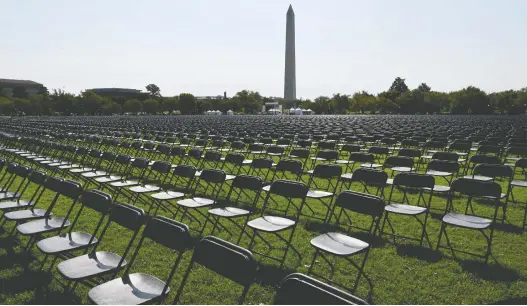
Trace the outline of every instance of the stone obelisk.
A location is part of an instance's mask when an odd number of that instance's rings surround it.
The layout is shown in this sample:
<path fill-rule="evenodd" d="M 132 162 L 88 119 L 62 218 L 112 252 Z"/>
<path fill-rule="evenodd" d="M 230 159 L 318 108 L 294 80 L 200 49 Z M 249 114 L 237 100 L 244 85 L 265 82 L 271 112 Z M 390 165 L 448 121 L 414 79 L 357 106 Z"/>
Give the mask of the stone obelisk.
<path fill-rule="evenodd" d="M 285 69 L 284 92 L 284 100 L 296 100 L 296 76 L 295 53 L 295 17 L 293 9 L 291 4 L 287 12 L 286 31 L 286 40 L 285 63 Z"/>

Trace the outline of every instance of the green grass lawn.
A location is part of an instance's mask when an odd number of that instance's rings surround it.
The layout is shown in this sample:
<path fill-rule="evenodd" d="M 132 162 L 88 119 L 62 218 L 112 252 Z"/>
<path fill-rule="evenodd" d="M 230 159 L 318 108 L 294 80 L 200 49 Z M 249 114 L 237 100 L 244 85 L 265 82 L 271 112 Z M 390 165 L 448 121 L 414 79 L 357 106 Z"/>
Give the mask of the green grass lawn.
<path fill-rule="evenodd" d="M 357 289 L 353 294 L 374 304 L 466 304 L 527 303 L 527 259 L 527 237 L 521 228 L 527 194 L 520 188 L 515 188 L 515 198 L 523 203 L 515 204 L 509 203 L 507 219 L 504 224 L 497 224 L 492 247 L 493 253 L 487 265 L 483 259 L 456 252 L 454 256 L 449 249 L 435 250 L 442 218 L 447 201 L 446 197 L 434 196 L 432 200 L 432 212 L 428 221 L 427 230 L 433 248 L 420 248 L 418 242 L 400 238 L 395 241 L 388 235 L 378 238 L 368 239 L 373 246 L 365 267 L 366 278 L 362 277 Z M 8 235 L 15 224 L 6 223 L 0 231 L 0 304 L 39 304 L 88 303 L 87 294 L 90 288 L 79 284 L 73 294 L 65 294 L 55 266 L 49 266 L 53 262 L 49 258 L 43 268 L 37 259 L 41 260 L 45 257 L 34 247 L 29 254 L 23 252 L 21 247 Z M 279 269 L 279 263 L 255 256 L 257 260 L 261 260 L 255 282 L 251 287 L 245 300 L 245 304 L 272 304 L 276 286 L 284 276 L 293 272 L 307 273 L 314 251 L 309 241 L 321 233 L 335 228 L 308 216 L 302 216 L 293 239 L 293 246 L 300 254 L 289 252 L 283 269 Z M 237 284 L 197 266 L 192 272 L 181 299 L 180 304 L 235 304 L 243 289 Z M 146 241 L 131 271 L 153 274 L 165 280 L 177 255 L 152 242 Z M 449 237 L 456 249 L 482 254 L 485 252 L 485 241 L 479 232 L 448 227 Z M 122 254 L 131 233 L 117 226 L 112 226 L 97 249 Z M 349 287 L 353 286 L 356 276 L 356 270 L 344 260 L 335 258 L 335 283 Z M 390 215 L 397 234 L 414 237 L 420 237 L 420 225 L 412 218 Z M 171 294 L 163 303 L 172 303 L 192 254 L 191 250 L 186 252 L 171 284 Z M 93 211 L 85 208 L 75 229 L 91 233 L 95 227 L 99 216 Z M 495 209 L 486 202 L 480 201 L 474 204 L 477 213 L 491 217 Z M 313 270 L 318 274 L 329 276 L 329 270 L 320 257 Z M 54 209 L 54 215 L 64 216 L 69 206 L 63 199 Z M 325 215 L 325 207 L 312 200 L 308 200 L 319 218 Z M 369 218 L 351 214 L 356 226 L 367 227 Z M 214 235 L 235 243 L 238 237 L 230 237 L 226 231 L 217 231 Z M 52 194 L 48 192 L 37 207 L 44 208 L 51 202 Z M 351 235 L 363 239 L 367 238 L 365 234 L 353 229 Z M 239 245 L 246 248 L 249 244 L 249 238 L 245 235 Z M 255 249 L 266 252 L 264 244 L 257 242 Z M 272 249 L 269 254 L 281 255 L 282 249 Z M 362 191 L 361 185 L 353 185 L 351 190 Z M 161 210 L 158 214 L 172 217 L 171 213 Z M 209 223 L 204 235 L 209 234 L 213 226 Z M 70 219 L 71 221 L 81 205 L 76 206 Z M 456 199 L 454 203 L 463 208 L 461 199 Z M 235 234 L 240 232 L 233 226 L 228 226 Z M 137 206 L 146 210 L 147 206 L 138 202 Z M 192 229 L 198 225 L 185 221 Z M 262 208 L 263 202 L 260 198 L 258 208 Z M 224 186 L 223 197 L 229 189 Z M 23 244 L 27 240 L 18 236 Z M 436 184 L 443 183 L 440 179 L 436 179 Z M 506 182 L 500 182 L 505 190 Z M 303 213 L 310 214 L 305 208 Z M 386 225 L 385 232 L 390 231 Z"/>

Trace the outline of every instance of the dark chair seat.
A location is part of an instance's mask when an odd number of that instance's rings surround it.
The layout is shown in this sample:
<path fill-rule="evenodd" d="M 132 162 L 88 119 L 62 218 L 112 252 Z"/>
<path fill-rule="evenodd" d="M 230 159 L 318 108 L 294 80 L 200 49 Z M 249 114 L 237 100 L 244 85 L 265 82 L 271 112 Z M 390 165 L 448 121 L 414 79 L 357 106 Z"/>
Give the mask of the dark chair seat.
<path fill-rule="evenodd" d="M 249 215 L 251 213 L 250 211 L 234 207 L 223 207 L 221 208 L 217 208 L 209 210 L 208 212 L 213 215 L 220 216 L 218 217 L 230 218 Z"/>
<path fill-rule="evenodd" d="M 426 208 L 412 205 L 400 204 L 395 204 L 393 203 L 386 206 L 385 205 L 385 210 L 392 213 L 407 215 L 418 215 L 426 212 L 427 210 Z"/>
<path fill-rule="evenodd" d="M 133 273 L 135 274 L 130 274 L 126 280 L 122 278 L 115 279 L 97 286 L 91 289 L 88 294 L 89 299 L 96 304 L 105 305 L 109 304 L 132 305 L 144 304 L 145 303 L 150 302 L 161 296 L 165 283 L 161 280 L 151 275 L 140 273 Z M 167 288 L 166 294 L 168 294 L 171 288 Z"/>
<path fill-rule="evenodd" d="M 21 195 L 20 193 L 8 192 L 0 192 L 0 200 L 7 200 L 19 198 Z"/>
<path fill-rule="evenodd" d="M 98 240 L 96 238 L 92 238 L 92 235 L 82 232 L 73 232 L 71 233 L 66 233 L 56 236 L 41 240 L 36 244 L 39 250 L 46 254 L 56 254 L 68 251 L 71 251 L 85 248 L 95 244 Z"/>
<path fill-rule="evenodd" d="M 151 195 L 152 198 L 159 200 L 171 200 L 183 197 L 185 196 L 185 194 L 181 192 L 173 191 L 165 191 L 163 192 L 162 192 Z"/>
<path fill-rule="evenodd" d="M 116 269 L 122 257 L 114 253 L 103 251 L 99 251 L 97 252 L 84 255 L 66 260 L 59 263 L 57 267 L 60 274 L 69 280 L 81 280 L 90 277 L 107 273 Z M 125 259 L 120 267 L 125 267 L 127 263 Z"/>
<path fill-rule="evenodd" d="M 37 219 L 45 217 L 46 210 L 42 209 L 35 209 L 33 210 L 25 210 L 15 211 L 9 212 L 4 214 L 4 216 L 7 220 L 16 221 L 28 220 Z"/>
<path fill-rule="evenodd" d="M 492 222 L 491 220 L 484 218 L 450 212 L 444 216 L 442 220 L 447 224 L 466 228 L 475 229 L 485 229 L 491 226 Z"/>
<path fill-rule="evenodd" d="M 274 216 L 265 216 L 252 220 L 247 223 L 247 226 L 254 229 L 266 232 L 277 232 L 285 230 L 295 225 L 295 221 L 286 218 Z"/>
<path fill-rule="evenodd" d="M 33 235 L 39 233 L 44 233 L 56 231 L 62 229 L 62 223 L 64 222 L 64 218 L 60 217 L 55 217 L 53 216 L 48 218 L 31 221 L 17 226 L 17 230 L 20 234 L 25 235 Z M 63 226 L 66 227 L 70 225 L 69 219 L 68 221 L 67 219 Z"/>
<path fill-rule="evenodd" d="M 333 232 L 329 232 L 316 237 L 311 240 L 311 245 L 316 248 L 338 256 L 347 256 L 359 253 L 366 250 L 369 246 L 369 244 L 361 240 L 339 233 Z"/>
<path fill-rule="evenodd" d="M 214 200 L 205 198 L 197 197 L 193 197 L 195 198 L 191 198 L 178 201 L 177 204 L 183 206 L 183 207 L 194 208 L 204 207 L 213 205 L 215 202 Z"/>

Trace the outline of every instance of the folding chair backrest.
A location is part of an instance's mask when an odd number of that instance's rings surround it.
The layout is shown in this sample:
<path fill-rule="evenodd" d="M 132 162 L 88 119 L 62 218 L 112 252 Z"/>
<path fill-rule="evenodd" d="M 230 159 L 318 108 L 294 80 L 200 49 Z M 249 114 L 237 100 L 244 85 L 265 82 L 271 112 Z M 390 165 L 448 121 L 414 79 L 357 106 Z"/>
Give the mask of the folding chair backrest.
<path fill-rule="evenodd" d="M 151 168 L 152 170 L 153 171 L 161 173 L 169 173 L 171 169 L 171 164 L 167 162 L 163 161 L 155 161 Z"/>
<path fill-rule="evenodd" d="M 148 159 L 144 158 L 136 158 L 132 163 L 132 167 L 136 168 L 143 169 L 147 168 L 149 163 Z"/>
<path fill-rule="evenodd" d="M 305 183 L 300 182 L 285 180 L 276 180 L 271 184 L 270 191 L 271 194 L 276 194 L 286 198 L 295 199 L 293 198 L 304 199 L 306 196 L 308 191 L 308 187 Z"/>
<path fill-rule="evenodd" d="M 61 192 L 62 184 L 64 181 L 64 179 L 59 177 L 50 177 L 46 180 L 45 184 L 45 188 L 54 192 L 59 193 Z"/>
<path fill-rule="evenodd" d="M 252 161 L 251 166 L 252 168 L 259 169 L 270 169 L 272 166 L 273 162 L 271 159 L 265 158 L 256 158 Z"/>
<path fill-rule="evenodd" d="M 285 159 L 279 161 L 276 167 L 276 171 L 279 172 L 287 171 L 291 172 L 295 174 L 299 174 L 302 173 L 302 164 L 300 161 L 296 160 L 285 160 Z"/>
<path fill-rule="evenodd" d="M 45 182 L 47 178 L 47 174 L 45 172 L 41 171 L 32 171 L 28 176 L 28 180 L 33 183 L 39 185 L 44 185 Z"/>
<path fill-rule="evenodd" d="M 313 172 L 313 176 L 315 177 L 328 179 L 336 177 L 340 177 L 342 174 L 342 168 L 340 165 L 336 164 L 320 164 L 316 165 Z"/>
<path fill-rule="evenodd" d="M 164 246 L 173 250 L 182 251 L 189 247 L 191 239 L 188 226 L 182 223 L 165 217 L 157 216 L 152 219 L 148 222 L 144 231 L 143 236 L 152 240 Z"/>
<path fill-rule="evenodd" d="M 285 149 L 284 147 L 276 146 L 269 146 L 267 149 L 267 153 L 280 154 L 284 153 Z"/>
<path fill-rule="evenodd" d="M 244 155 L 235 153 L 228 153 L 225 158 L 225 162 L 228 163 L 239 165 L 241 165 L 243 162 L 245 158 Z"/>
<path fill-rule="evenodd" d="M 226 178 L 226 174 L 223 170 L 211 169 L 204 169 L 201 174 L 199 179 L 210 183 L 220 183 L 224 182 Z"/>
<path fill-rule="evenodd" d="M 116 153 L 114 152 L 104 152 L 102 155 L 102 159 L 108 161 L 113 161 L 116 157 Z"/>
<path fill-rule="evenodd" d="M 327 160 L 334 160 L 338 158 L 338 152 L 334 150 L 322 150 L 317 153 L 317 157 L 326 159 Z"/>
<path fill-rule="evenodd" d="M 128 164 L 130 162 L 131 158 L 129 155 L 121 155 L 117 156 L 116 162 L 123 165 Z"/>
<path fill-rule="evenodd" d="M 453 161 L 436 159 L 432 159 L 427 165 L 427 170 L 443 171 L 444 172 L 458 173 L 460 168 L 459 162 Z"/>
<path fill-rule="evenodd" d="M 350 153 L 350 155 L 349 159 L 352 161 L 358 162 L 373 163 L 374 161 L 374 157 L 372 153 L 353 152 L 355 153 Z"/>
<path fill-rule="evenodd" d="M 383 186 L 387 183 L 388 175 L 384 170 L 379 170 L 363 168 L 359 168 L 354 171 L 351 178 L 351 181 L 362 182 L 368 185 L 379 186 Z"/>
<path fill-rule="evenodd" d="M 522 158 L 520 159 L 515 162 L 515 167 L 517 167 L 525 169 L 527 168 L 527 158 Z"/>
<path fill-rule="evenodd" d="M 513 175 L 514 175 L 512 167 L 506 165 L 498 164 L 478 164 L 474 169 L 474 174 L 491 177 L 494 178 L 500 177 L 504 177 L 512 179 Z"/>
<path fill-rule="evenodd" d="M 459 158 L 459 156 L 457 153 L 451 152 L 445 152 L 439 151 L 441 152 L 436 152 L 432 155 L 432 159 L 441 160 L 452 161 L 457 162 Z"/>
<path fill-rule="evenodd" d="M 435 184 L 435 180 L 433 176 L 424 174 L 410 173 L 400 173 L 395 176 L 393 183 L 394 186 L 402 186 L 416 188 L 433 188 Z"/>
<path fill-rule="evenodd" d="M 170 155 L 173 156 L 184 156 L 186 152 L 185 148 L 177 146 L 176 147 L 172 147 L 170 151 Z"/>
<path fill-rule="evenodd" d="M 127 204 L 121 203 L 117 203 L 112 209 L 110 213 L 110 221 L 118 224 L 130 230 L 135 231 L 143 225 L 145 220 L 144 219 L 145 214 L 143 210 L 134 206 Z"/>
<path fill-rule="evenodd" d="M 301 148 L 300 149 L 296 148 L 298 149 L 292 149 L 290 153 L 290 156 L 294 156 L 300 158 L 305 158 L 309 157 L 310 153 L 310 150 Z"/>
<path fill-rule="evenodd" d="M 391 167 L 393 166 L 400 167 L 408 167 L 412 168 L 414 163 L 414 162 L 413 158 L 404 156 L 390 156 L 385 159 L 384 165 Z"/>
<path fill-rule="evenodd" d="M 73 200 L 75 200 L 81 195 L 82 191 L 82 185 L 76 181 L 68 180 L 69 181 L 65 181 L 61 182 L 61 184 L 59 188 L 59 192 L 60 194 Z"/>
<path fill-rule="evenodd" d="M 192 257 L 192 261 L 197 263 L 206 268 L 241 285 L 245 286 L 251 284 L 254 280 L 257 269 L 257 262 L 255 261 L 251 252 L 241 247 L 215 237 L 209 236 L 202 239 L 196 247 Z"/>
<path fill-rule="evenodd" d="M 475 154 L 477 155 L 473 155 L 470 159 L 470 162 L 473 163 L 484 164 L 482 163 L 489 164 L 499 164 L 502 162 L 501 161 L 498 157 L 494 156 L 485 155 Z"/>
<path fill-rule="evenodd" d="M 303 274 L 297 273 L 293 273 L 284 278 L 278 288 L 274 298 L 273 304 L 280 305 L 345 305 L 349 304 L 356 305 L 366 305 L 366 302 L 350 294 Z"/>
<path fill-rule="evenodd" d="M 385 147 L 373 146 L 369 148 L 369 153 L 382 155 L 386 155 L 389 154 L 389 148 Z"/>
<path fill-rule="evenodd" d="M 13 173 L 17 176 L 22 178 L 26 178 L 30 173 L 31 172 L 31 168 L 27 166 L 20 165 L 15 168 Z"/>
<path fill-rule="evenodd" d="M 385 204 L 382 198 L 363 193 L 356 192 L 352 191 L 343 191 L 337 196 L 335 204 L 336 206 L 352 211 L 362 214 L 368 215 L 374 217 L 381 217 L 384 211 Z"/>
<path fill-rule="evenodd" d="M 104 215 L 108 214 L 113 207 L 112 202 L 112 197 L 104 192 L 97 190 L 88 190 L 90 191 L 85 191 L 82 195 L 81 203 L 85 206 L 90 208 Z"/>
<path fill-rule="evenodd" d="M 457 178 L 452 182 L 451 187 L 451 192 L 458 192 L 465 195 L 469 196 L 484 197 L 484 196 L 491 197 L 498 199 L 501 194 L 501 187 L 498 183 L 489 181 L 484 181 L 465 178 Z"/>
<path fill-rule="evenodd" d="M 403 156 L 415 158 L 421 157 L 421 151 L 417 149 L 401 148 L 398 152 L 398 156 Z"/>
<path fill-rule="evenodd" d="M 220 161 L 222 156 L 223 155 L 219 152 L 215 151 L 207 151 L 205 154 L 204 159 L 208 161 Z"/>
<path fill-rule="evenodd" d="M 260 191 L 263 186 L 263 181 L 260 177 L 247 175 L 238 175 L 233 179 L 232 186 L 234 188 L 247 189 L 255 191 Z"/>

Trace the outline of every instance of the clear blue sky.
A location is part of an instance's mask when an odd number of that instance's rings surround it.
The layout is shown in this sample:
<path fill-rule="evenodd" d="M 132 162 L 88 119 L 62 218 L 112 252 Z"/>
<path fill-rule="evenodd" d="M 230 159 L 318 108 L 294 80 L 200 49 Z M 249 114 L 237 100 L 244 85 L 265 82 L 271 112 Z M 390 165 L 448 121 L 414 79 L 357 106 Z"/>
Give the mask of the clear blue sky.
<path fill-rule="evenodd" d="M 77 93 L 87 88 L 102 87 L 122 87 L 142 89 L 149 83 L 157 84 L 165 96 L 188 92 L 198 95 L 217 95 L 227 91 L 229 96 L 242 89 L 252 89 L 268 96 L 283 96 L 286 10 L 291 2 L 296 19 L 297 96 L 305 98 L 364 90 L 377 93 L 388 88 L 395 77 L 403 77 L 412 89 L 424 81 L 435 90 L 450 91 L 473 85 L 488 91 L 515 89 L 527 86 L 527 0 L 443 0 L 439 1 L 405 0 L 376 0 L 368 1 L 334 0 L 317 1 L 313 0 L 191 0 L 98 0 L 82 1 L 60 0 L 0 0 L 0 78 L 30 79 L 42 83 L 50 89 L 63 88 L 69 92 Z"/>

